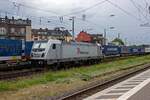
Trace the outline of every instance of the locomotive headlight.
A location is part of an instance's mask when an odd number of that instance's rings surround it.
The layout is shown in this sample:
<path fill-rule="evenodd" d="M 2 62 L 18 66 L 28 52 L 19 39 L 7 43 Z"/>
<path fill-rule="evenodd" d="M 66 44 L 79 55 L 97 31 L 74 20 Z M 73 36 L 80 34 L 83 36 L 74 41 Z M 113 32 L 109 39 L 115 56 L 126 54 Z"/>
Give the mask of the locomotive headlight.
<path fill-rule="evenodd" d="M 44 57 L 45 55 L 45 53 L 42 53 L 41 57 Z"/>

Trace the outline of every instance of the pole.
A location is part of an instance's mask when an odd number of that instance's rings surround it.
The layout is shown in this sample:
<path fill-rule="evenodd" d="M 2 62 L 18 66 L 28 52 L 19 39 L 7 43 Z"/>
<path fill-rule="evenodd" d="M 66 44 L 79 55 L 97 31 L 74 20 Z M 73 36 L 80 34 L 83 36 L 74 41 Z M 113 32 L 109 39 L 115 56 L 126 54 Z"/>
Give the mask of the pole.
<path fill-rule="evenodd" d="M 6 10 L 5 15 L 6 17 L 8 14 Z"/>
<path fill-rule="evenodd" d="M 40 26 L 42 22 L 42 17 L 40 17 Z"/>
<path fill-rule="evenodd" d="M 125 45 L 127 45 L 127 38 L 125 38 Z"/>
<path fill-rule="evenodd" d="M 107 38 L 106 40 L 107 36 L 106 29 L 104 29 L 104 45 L 106 45 L 106 42 Z"/>
<path fill-rule="evenodd" d="M 72 17 L 72 30 L 73 40 L 75 40 L 75 32 L 74 31 L 75 27 L 74 23 L 75 25 L 75 20 L 74 22 L 75 17 Z"/>
<path fill-rule="evenodd" d="M 120 39 L 120 33 L 118 33 L 118 39 Z"/>
<path fill-rule="evenodd" d="M 74 16 L 69 19 L 70 20 L 72 21 L 72 35 L 74 41 L 75 39 L 75 34 L 74 29 L 75 31 L 75 24 L 74 26 L 75 22 L 75 17 Z"/>

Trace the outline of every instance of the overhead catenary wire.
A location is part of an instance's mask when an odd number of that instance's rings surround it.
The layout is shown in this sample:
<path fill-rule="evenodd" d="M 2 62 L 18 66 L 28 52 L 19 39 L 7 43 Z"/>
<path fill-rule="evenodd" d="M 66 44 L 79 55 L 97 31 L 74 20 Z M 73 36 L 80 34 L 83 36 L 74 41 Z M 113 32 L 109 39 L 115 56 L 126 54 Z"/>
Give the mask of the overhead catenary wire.
<path fill-rule="evenodd" d="M 147 19 L 146 15 L 144 15 L 143 11 L 141 11 L 141 10 L 136 4 L 133 0 L 130 0 L 133 5 L 139 12 L 140 13 L 142 13 L 141 14 L 145 19 L 145 20 L 149 22 L 148 17 Z"/>
<path fill-rule="evenodd" d="M 91 9 L 96 6 L 100 4 L 102 4 L 106 2 L 106 1 L 113 5 L 114 6 L 121 10 L 128 15 L 134 18 L 139 21 L 141 21 L 141 20 L 137 18 L 137 17 L 130 13 L 125 10 L 116 4 L 109 0 L 106 0 L 102 1 L 98 3 L 87 8 L 77 12 L 74 12 L 74 14 L 77 13 L 75 14 L 83 12 L 87 10 Z M 54 14 L 58 15 L 58 13 L 51 11 L 39 8 L 34 7 L 27 5 L 19 3 L 17 4 L 20 4 L 22 6 L 33 9 L 38 10 L 45 11 L 46 12 L 50 12 Z M 13 1 L 7 0 L 8 1 L 12 2 Z M 71 14 L 71 13 L 70 12 L 70 14 Z M 72 12 L 72 14 L 73 14 L 73 13 Z M 68 15 L 67 14 L 67 16 L 68 16 Z"/>
<path fill-rule="evenodd" d="M 145 6 L 147 13 L 147 15 L 150 15 L 150 6 L 148 2 L 146 1 L 148 0 L 144 0 L 146 5 L 146 8 Z"/>
<path fill-rule="evenodd" d="M 78 14 L 85 12 L 98 6 L 102 4 L 106 3 L 107 0 L 102 0 L 104 1 L 101 1 L 91 6 L 81 10 L 67 14 L 66 14 L 62 16 L 67 16 L 71 15 Z"/>
<path fill-rule="evenodd" d="M 58 18 L 60 15 L 61 17 L 67 17 L 67 18 L 70 18 L 69 15 L 66 15 L 66 16 L 62 16 L 59 13 L 56 13 L 57 12 L 49 11 L 49 10 L 41 9 L 41 8 L 36 8 L 36 7 L 29 6 L 30 5 L 22 4 L 22 3 L 17 3 L 16 1 L 15 4 L 28 8 L 29 9 L 39 10 L 44 12 L 50 12 L 58 16 L 49 16 L 49 17 L 47 17 L 47 21 L 50 17 L 55 17 Z M 105 3 L 107 0 L 103 0 L 104 1 L 99 2 L 89 7 L 88 7 L 84 9 L 79 11 L 80 11 L 74 12 L 72 14 L 78 14 L 78 13 L 81 13 L 85 11 L 89 10 L 101 4 Z M 40 26 L 42 22 L 41 22 L 41 19 L 46 19 L 46 18 L 43 17 L 37 17 L 39 19 L 39 22 L 40 22 Z M 95 23 L 86 20 L 86 22 L 94 25 L 98 25 Z M 14 3 L 13 1 L 7 0 L 8 1 Z M 36 18 L 36 16 L 31 16 Z M 65 24 L 68 24 L 68 23 L 65 23 Z M 80 20 L 80 19 L 77 19 Z M 71 13 L 70 13 L 71 14 Z"/>
<path fill-rule="evenodd" d="M 10 1 L 8 2 L 15 3 L 17 5 L 19 5 L 23 7 L 28 8 L 35 10 L 43 11 L 44 12 L 51 13 L 57 15 L 59 15 L 59 13 L 53 11 L 40 8 L 34 7 L 26 4 L 15 2 L 17 1 L 6 0 L 4 1 Z"/>
<path fill-rule="evenodd" d="M 108 2 L 112 4 L 127 14 L 131 16 L 135 17 L 135 16 L 130 13 L 126 11 L 122 8 L 116 4 L 109 0 L 104 0 L 102 1 L 97 3 L 91 6 L 81 10 L 67 14 L 63 15 L 62 17 L 71 15 L 76 14 L 78 14 L 89 10 L 97 6 L 106 2 Z M 49 10 L 39 8 L 24 4 L 15 2 L 10 0 L 4 0 L 7 1 L 18 4 L 19 5 L 24 7 L 33 9 L 38 10 L 45 12 L 47 12 L 50 13 L 48 12 L 61 16 L 59 13 Z M 143 0 L 147 3 L 149 3 L 145 0 Z M 58 16 L 57 15 L 57 17 L 58 17 Z M 139 20 L 140 19 L 138 19 L 138 20 Z M 136 18 L 136 19 L 137 19 L 137 18 Z"/>
<path fill-rule="evenodd" d="M 82 13 L 83 12 L 87 11 L 100 5 L 106 3 L 107 0 L 102 0 L 104 1 L 101 1 L 91 6 L 76 12 L 71 12 L 73 13 L 67 14 L 62 16 L 55 12 L 51 11 L 50 12 L 55 14 L 58 15 L 54 17 L 60 17 L 58 16 L 70 18 L 69 15 Z M 25 7 L 36 10 L 39 10 L 45 12 L 49 12 L 49 10 L 42 9 L 34 7 L 20 3 L 15 2 L 15 4 Z M 92 24 L 96 26 L 97 24 L 93 22 L 86 20 L 86 22 Z M 40 25 L 41 23 L 41 18 L 44 19 L 46 18 L 43 17 L 38 17 L 39 20 L 40 18 Z M 78 20 L 82 21 L 84 20 L 82 20 L 78 18 L 77 17 Z M 7 0 L 8 1 L 14 3 L 13 1 Z M 47 20 L 49 18 L 48 16 Z M 34 15 L 34 17 L 35 17 L 35 16 Z M 50 17 L 51 17 L 51 16 L 50 15 Z"/>
<path fill-rule="evenodd" d="M 96 23 L 92 22 L 88 20 L 85 20 L 84 22 L 88 23 L 90 26 L 91 24 L 97 27 L 98 25 L 100 29 L 103 30 L 104 30 L 105 27 Z M 77 20 L 83 21 L 82 19 L 83 18 L 78 18 L 76 17 Z M 96 28 L 94 27 L 93 27 L 94 29 Z"/>
<path fill-rule="evenodd" d="M 59 21 L 54 19 L 43 17 L 33 16 L 23 15 L 25 16 L 20 16 L 24 18 L 29 18 L 34 19 L 32 21 L 36 22 L 38 24 L 43 25 L 42 21 L 46 22 L 44 24 L 50 23 L 47 21 L 51 20 L 51 22 L 54 22 Z M 15 13 L 7 11 L 1 10 L 0 9 L 1 17 L 3 16 L 1 15 L 8 16 L 13 16 L 18 18 L 18 15 Z M 69 25 L 67 22 L 63 22 L 63 24 L 68 24 Z M 38 21 L 35 21 L 36 20 Z"/>
<path fill-rule="evenodd" d="M 109 0 L 106 1 L 115 7 L 119 9 L 126 14 L 131 17 L 137 20 L 138 21 L 142 22 L 142 23 L 144 22 L 140 19 L 136 17 L 136 16 L 129 12 L 125 10 L 121 7 L 115 3 Z"/>
<path fill-rule="evenodd" d="M 148 10 L 149 3 L 145 0 L 144 0 L 145 4 L 145 7 L 144 7 L 140 4 L 136 2 L 136 4 L 143 12 L 144 13 L 145 11 L 146 15 L 146 18 L 148 13 L 149 13 Z M 135 1 L 134 0 L 134 2 L 135 2 Z"/>
<path fill-rule="evenodd" d="M 49 23 L 54 24 L 52 26 L 55 25 L 56 26 L 57 25 L 61 25 L 57 23 L 58 24 L 55 24 L 58 20 L 56 20 L 49 18 L 44 17 L 30 16 L 26 16 L 28 15 L 24 16 L 26 15 L 22 16 L 22 17 L 27 18 L 31 18 L 38 21 L 34 21 L 35 23 L 41 26 L 42 24 L 43 26 L 43 20 L 45 23 L 44 25 L 47 26 L 48 26 L 49 22 L 48 21 L 51 20 L 53 21 Z M 0 10 L 2 16 L 2 14 L 6 14 L 5 15 L 7 14 L 7 16 L 11 15 L 14 16 L 18 17 L 19 16 L 15 13 L 10 12 L 2 10 Z M 70 23 L 66 21 L 64 21 L 61 23 L 62 25 L 66 26 L 70 26 Z M 89 26 L 91 24 L 97 26 L 97 24 L 89 21 L 87 20 L 83 22 L 89 23 Z M 76 17 L 77 20 L 84 21 L 81 19 Z M 48 23 L 46 23 L 46 22 L 47 22 Z M 37 25 L 36 24 L 36 26 L 37 26 Z"/>
<path fill-rule="evenodd" d="M 128 15 L 137 20 L 141 22 L 143 21 L 139 19 L 135 16 L 122 8 L 116 4 L 112 2 L 109 0 L 104 0 L 103 2 L 102 0 L 100 4 L 100 2 L 94 5 L 98 5 L 97 6 L 106 2 L 106 1 L 113 5 L 114 6 L 121 10 Z M 23 4 L 20 6 L 24 5 L 23 6 L 28 8 L 31 9 L 39 10 L 45 12 L 49 12 L 51 11 L 39 8 L 34 7 L 27 5 Z M 73 11 L 74 14 L 78 14 L 89 10 L 93 8 L 94 6 L 93 4 L 93 7 L 91 6 L 82 10 L 83 11 L 79 11 L 75 13 Z M 57 17 L 62 16 L 58 13 L 56 13 L 52 11 L 51 13 L 55 14 L 56 16 Z M 92 22 L 92 23 L 87 21 L 87 22 L 92 24 L 94 25 L 96 24 Z M 65 16 L 68 18 L 69 15 Z M 10 1 L 10 0 L 6 0 L 9 1 Z M 11 2 L 12 2 L 13 1 L 11 1 Z M 43 16 L 43 18 L 44 18 L 44 17 Z"/>
<path fill-rule="evenodd" d="M 150 4 L 146 1 L 148 0 L 144 0 L 145 4 Z"/>
<path fill-rule="evenodd" d="M 67 14 L 61 15 L 60 13 L 49 10 L 39 8 L 35 7 L 25 4 L 20 3 L 13 1 L 9 0 L 5 0 L 13 3 L 17 4 L 15 5 L 20 5 L 20 6 L 32 9 L 42 11 L 43 12 L 52 13 L 58 16 L 55 17 L 62 16 L 62 17 L 69 16 L 74 14 L 78 14 L 89 10 L 96 7 L 97 6 L 106 2 L 108 0 L 104 0 L 95 4 L 88 7 L 84 9 L 74 12 Z"/>

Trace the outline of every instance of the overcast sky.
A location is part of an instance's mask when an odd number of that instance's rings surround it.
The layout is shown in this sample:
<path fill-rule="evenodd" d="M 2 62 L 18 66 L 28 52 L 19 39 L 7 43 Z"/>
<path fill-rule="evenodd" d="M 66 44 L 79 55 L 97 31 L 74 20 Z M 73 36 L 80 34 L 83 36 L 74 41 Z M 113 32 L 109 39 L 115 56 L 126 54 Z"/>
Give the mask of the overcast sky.
<path fill-rule="evenodd" d="M 109 40 L 109 41 L 118 36 L 118 33 L 120 33 L 122 39 L 126 39 L 128 44 L 150 44 L 150 27 L 140 27 L 140 24 L 150 23 L 150 15 L 148 10 L 148 6 L 150 6 L 150 0 L 109 0 L 115 5 L 113 5 L 108 2 L 102 2 L 106 0 L 0 0 L 0 11 L 1 16 L 7 15 L 5 14 L 6 10 L 8 16 L 12 16 L 13 13 L 15 15 L 19 17 L 24 18 L 28 17 L 32 20 L 33 28 L 41 28 L 39 27 L 45 28 L 47 27 L 51 29 L 51 28 L 58 27 L 65 27 L 66 29 L 71 30 L 71 22 L 69 19 L 70 17 L 75 16 L 75 31 L 77 35 L 81 30 L 87 30 L 89 34 L 90 32 L 91 34 L 98 33 L 103 33 L 105 27 L 107 30 L 107 36 Z M 59 18 L 60 16 L 64 16 L 62 22 L 60 22 Z M 82 20 L 82 16 L 86 14 L 85 20 L 86 21 Z M 12 1 L 19 3 L 24 5 L 13 4 Z M 113 29 L 109 29 L 109 27 L 116 27 Z M 71 14 L 75 12 L 81 12 L 79 13 Z M 109 16 L 112 15 L 116 15 L 112 17 Z M 135 5 L 131 2 L 135 2 Z M 40 22 L 40 18 L 41 16 L 41 20 Z M 99 5 L 95 5 L 98 4 L 99 2 Z M 86 11 L 82 11 L 85 10 L 86 8 Z M 19 6 L 19 11 L 18 9 Z"/>

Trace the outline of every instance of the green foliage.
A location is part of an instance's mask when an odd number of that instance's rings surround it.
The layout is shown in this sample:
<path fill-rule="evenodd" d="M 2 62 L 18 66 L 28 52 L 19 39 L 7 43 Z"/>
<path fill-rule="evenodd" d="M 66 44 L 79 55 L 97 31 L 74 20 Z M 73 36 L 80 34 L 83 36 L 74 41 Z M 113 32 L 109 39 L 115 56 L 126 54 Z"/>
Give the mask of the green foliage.
<path fill-rule="evenodd" d="M 125 43 L 123 42 L 124 41 L 118 38 L 116 38 L 111 42 L 118 45 L 125 45 Z"/>

